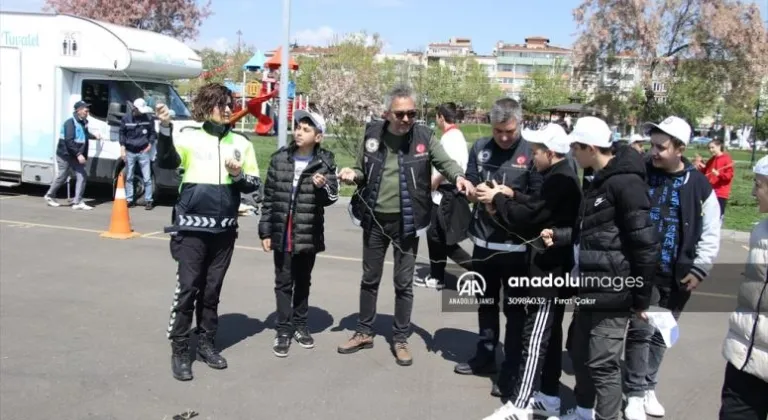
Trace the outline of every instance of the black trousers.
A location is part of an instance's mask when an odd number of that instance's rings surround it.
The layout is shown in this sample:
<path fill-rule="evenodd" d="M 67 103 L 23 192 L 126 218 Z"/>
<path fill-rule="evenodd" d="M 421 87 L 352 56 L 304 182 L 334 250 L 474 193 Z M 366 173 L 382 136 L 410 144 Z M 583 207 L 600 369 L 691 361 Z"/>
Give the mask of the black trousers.
<path fill-rule="evenodd" d="M 427 237 L 427 241 L 430 264 L 430 276 L 444 283 L 445 270 L 448 258 L 454 261 L 466 271 L 472 271 L 472 256 L 457 244 L 450 245 L 446 245 L 446 235 L 444 230 L 438 221 L 439 206 L 433 206 L 430 231 Z"/>
<path fill-rule="evenodd" d="M 768 383 L 748 373 L 742 371 L 730 363 L 727 363 L 725 374 L 724 382 L 721 395 L 722 403 L 719 415 L 719 420 L 768 420 Z"/>
<path fill-rule="evenodd" d="M 571 342 L 571 359 L 573 363 L 576 379 L 574 391 L 578 407 L 595 409 L 595 420 L 619 420 L 622 401 L 622 375 L 620 363 L 624 342 L 625 333 L 630 316 L 629 312 L 615 313 L 577 309 L 574 314 Z"/>
<path fill-rule="evenodd" d="M 494 251 L 475 246 L 472 254 L 474 271 L 482 276 L 486 283 L 486 289 L 483 297 L 493 301 L 478 306 L 478 313 L 479 339 L 477 353 L 477 357 L 493 357 L 500 338 L 500 317 L 499 304 L 504 302 L 508 298 L 513 296 L 514 292 L 508 286 L 508 279 L 512 276 L 524 276 L 528 273 L 527 252 L 514 253 Z M 507 322 L 504 344 L 505 353 L 511 355 L 519 354 L 519 348 L 514 347 L 520 342 L 514 338 L 514 333 L 520 331 L 520 307 L 516 305 L 501 305 Z"/>
<path fill-rule="evenodd" d="M 286 334 L 291 335 L 296 327 L 303 327 L 307 325 L 308 304 L 312 272 L 316 259 L 316 253 L 305 253 L 295 254 L 283 252 L 274 252 L 273 256 L 275 271 L 275 289 L 277 318 L 276 327 L 278 334 Z"/>
<path fill-rule="evenodd" d="M 176 288 L 168 326 L 167 337 L 172 340 L 183 340 L 189 338 L 193 319 L 193 311 L 197 316 L 198 332 L 215 336 L 218 326 L 218 307 L 223 281 L 230 264 L 237 235 L 235 230 L 216 234 L 201 232 L 179 232 L 171 237 L 170 244 L 171 255 L 178 263 Z"/>
<path fill-rule="evenodd" d="M 728 199 L 718 197 L 718 202 L 720 206 L 721 212 L 721 217 L 724 216 L 725 210 L 727 205 Z"/>
<path fill-rule="evenodd" d="M 565 305 L 553 304 L 552 324 L 550 331 L 549 342 L 547 346 L 542 368 L 540 390 L 543 393 L 549 396 L 559 396 L 560 381 L 562 370 L 562 361 L 563 331 L 562 326 L 565 310 Z"/>
<path fill-rule="evenodd" d="M 516 306 L 513 310 L 522 322 L 516 323 L 521 329 L 506 334 L 505 341 L 511 339 L 516 341 L 515 350 L 519 348 L 519 352 L 505 355 L 510 361 L 507 369 L 501 369 L 504 373 L 513 375 L 508 379 L 511 386 L 508 394 L 502 386 L 506 381 L 500 378 L 499 383 L 501 390 L 516 407 L 523 408 L 527 407 L 534 390 L 539 388 L 544 361 L 550 344 L 549 340 L 553 323 L 555 319 L 555 305 L 552 299 L 547 299 L 542 302 L 537 302 L 525 305 L 513 301 L 506 304 Z"/>
<path fill-rule="evenodd" d="M 375 320 L 377 309 L 377 298 L 382 276 L 384 262 L 388 248 L 392 244 L 394 256 L 394 274 L 395 300 L 393 333 L 393 342 L 406 342 L 410 332 L 410 321 L 413 303 L 413 275 L 418 247 L 419 237 L 412 237 L 404 238 L 402 234 L 400 214 L 389 214 L 375 213 L 376 220 L 372 225 L 371 229 L 363 232 L 363 272 L 361 284 L 359 317 L 357 331 L 364 334 L 373 335 L 373 324 Z"/>

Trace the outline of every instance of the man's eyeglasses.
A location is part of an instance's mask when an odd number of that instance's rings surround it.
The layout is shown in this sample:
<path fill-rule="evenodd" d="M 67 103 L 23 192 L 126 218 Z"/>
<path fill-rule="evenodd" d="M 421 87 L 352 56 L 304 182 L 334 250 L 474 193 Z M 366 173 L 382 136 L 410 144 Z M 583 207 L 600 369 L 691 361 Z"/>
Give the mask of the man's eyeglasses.
<path fill-rule="evenodd" d="M 402 120 L 406 115 L 410 119 L 414 119 L 417 115 L 417 111 L 413 110 L 408 110 L 410 111 L 396 111 L 392 112 L 395 117 L 400 120 Z"/>

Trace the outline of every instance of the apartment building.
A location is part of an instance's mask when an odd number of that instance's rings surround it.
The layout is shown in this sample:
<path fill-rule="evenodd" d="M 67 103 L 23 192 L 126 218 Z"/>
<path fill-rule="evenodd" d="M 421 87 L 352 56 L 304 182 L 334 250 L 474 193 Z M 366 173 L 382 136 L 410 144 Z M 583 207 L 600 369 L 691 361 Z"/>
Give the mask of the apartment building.
<path fill-rule="evenodd" d="M 554 74 L 555 72 L 565 78 L 571 78 L 571 50 L 564 48 L 550 45 L 550 41 L 547 37 L 533 36 L 525 39 L 523 44 L 508 44 L 502 41 L 498 42 L 493 51 L 496 61 L 496 81 L 507 94 L 514 98 L 519 98 L 522 89 L 529 80 L 529 75 L 539 68 Z"/>
<path fill-rule="evenodd" d="M 445 61 L 445 59 L 460 57 L 467 57 L 475 55 L 472 44 L 471 38 L 453 37 L 446 44 L 445 42 L 433 43 L 428 44 L 425 53 L 428 66 L 429 65 L 440 63 Z"/>

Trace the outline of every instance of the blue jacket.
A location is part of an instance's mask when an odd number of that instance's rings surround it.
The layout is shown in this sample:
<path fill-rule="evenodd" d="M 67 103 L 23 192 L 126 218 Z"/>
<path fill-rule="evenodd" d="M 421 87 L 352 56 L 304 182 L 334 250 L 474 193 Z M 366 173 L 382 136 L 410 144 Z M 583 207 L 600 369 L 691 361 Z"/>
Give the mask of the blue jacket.
<path fill-rule="evenodd" d="M 155 144 L 157 140 L 157 134 L 155 128 L 155 122 L 149 115 L 143 114 L 135 117 L 132 112 L 128 112 L 122 117 L 119 135 L 119 141 L 120 145 L 125 147 L 127 152 L 136 153 L 140 153 L 150 144 Z"/>
<path fill-rule="evenodd" d="M 87 159 L 88 149 L 88 140 L 97 138 L 89 132 L 87 126 L 88 120 L 80 120 L 74 115 L 65 121 L 62 126 L 60 131 L 56 154 L 63 159 L 76 159 L 78 155 L 82 155 Z"/>

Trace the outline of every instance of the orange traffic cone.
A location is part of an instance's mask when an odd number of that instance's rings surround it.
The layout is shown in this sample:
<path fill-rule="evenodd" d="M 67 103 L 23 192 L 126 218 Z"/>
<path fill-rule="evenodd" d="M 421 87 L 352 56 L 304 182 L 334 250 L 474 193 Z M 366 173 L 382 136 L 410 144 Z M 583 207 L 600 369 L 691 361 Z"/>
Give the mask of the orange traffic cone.
<path fill-rule="evenodd" d="M 118 181 L 113 204 L 113 208 L 109 230 L 107 232 L 103 232 L 100 236 L 104 238 L 119 239 L 129 239 L 140 235 L 132 230 L 126 197 L 124 175 L 120 173 Z"/>

